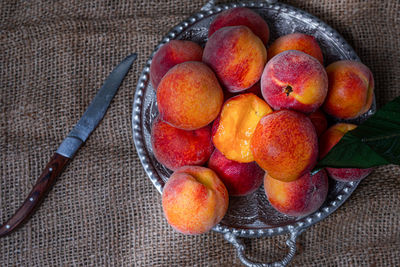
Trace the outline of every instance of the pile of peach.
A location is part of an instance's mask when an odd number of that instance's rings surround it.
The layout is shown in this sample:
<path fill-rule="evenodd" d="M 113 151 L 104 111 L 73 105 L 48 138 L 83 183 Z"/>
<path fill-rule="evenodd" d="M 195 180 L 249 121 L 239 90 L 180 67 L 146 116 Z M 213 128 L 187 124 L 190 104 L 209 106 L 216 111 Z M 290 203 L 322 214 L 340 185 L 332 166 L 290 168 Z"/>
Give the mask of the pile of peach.
<path fill-rule="evenodd" d="M 322 51 L 314 37 L 299 32 L 279 37 L 266 49 L 269 38 L 268 24 L 254 11 L 244 8 L 235 8 L 221 13 L 212 22 L 209 29 L 209 38 L 204 48 L 191 41 L 174 40 L 162 46 L 154 56 L 150 71 L 152 85 L 156 90 L 159 115 L 152 125 L 151 139 L 154 155 L 159 162 L 174 171 L 163 189 L 162 202 L 164 213 L 169 224 L 180 233 L 197 234 L 207 232 L 222 219 L 228 208 L 229 196 L 243 196 L 253 193 L 264 181 L 264 189 L 270 204 L 281 213 L 292 216 L 305 216 L 317 210 L 325 201 L 328 190 L 328 176 L 339 181 L 349 181 L 360 180 L 370 173 L 371 169 L 327 168 L 313 175 L 310 173 L 319 159 L 325 156 L 347 131 L 354 129 L 356 125 L 341 123 L 329 127 L 325 114 L 343 120 L 355 118 L 368 111 L 372 103 L 374 83 L 370 70 L 360 62 L 346 60 L 335 62 L 324 68 Z"/>

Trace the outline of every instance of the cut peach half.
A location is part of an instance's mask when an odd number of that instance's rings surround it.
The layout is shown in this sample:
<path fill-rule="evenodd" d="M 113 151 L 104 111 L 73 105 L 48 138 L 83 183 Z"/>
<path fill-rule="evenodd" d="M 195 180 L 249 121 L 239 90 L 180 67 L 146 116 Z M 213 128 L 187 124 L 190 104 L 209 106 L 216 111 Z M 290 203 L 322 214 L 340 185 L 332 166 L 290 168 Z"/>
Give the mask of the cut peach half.
<path fill-rule="evenodd" d="M 223 106 L 220 115 L 213 125 L 213 142 L 216 148 L 228 159 L 243 163 L 246 163 L 254 161 L 253 155 L 250 149 L 250 141 L 256 127 L 261 118 L 273 111 L 267 103 L 252 93 L 246 93 L 231 98 L 226 101 Z"/>

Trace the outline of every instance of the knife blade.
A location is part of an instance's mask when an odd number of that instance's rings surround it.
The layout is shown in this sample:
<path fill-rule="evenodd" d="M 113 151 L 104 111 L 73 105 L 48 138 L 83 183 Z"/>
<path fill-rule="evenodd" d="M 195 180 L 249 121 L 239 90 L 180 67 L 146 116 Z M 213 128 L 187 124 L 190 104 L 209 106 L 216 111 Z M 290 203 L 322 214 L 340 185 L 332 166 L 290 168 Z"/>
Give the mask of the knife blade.
<path fill-rule="evenodd" d="M 31 216 L 50 190 L 56 179 L 62 172 L 67 163 L 72 159 L 77 150 L 81 147 L 103 118 L 112 100 L 134 61 L 136 60 L 138 54 L 134 53 L 125 58 L 110 74 L 78 122 L 61 144 L 53 155 L 37 180 L 35 184 L 25 200 L 18 210 L 0 227 L 0 238 L 10 233 L 19 226 L 25 222 Z"/>

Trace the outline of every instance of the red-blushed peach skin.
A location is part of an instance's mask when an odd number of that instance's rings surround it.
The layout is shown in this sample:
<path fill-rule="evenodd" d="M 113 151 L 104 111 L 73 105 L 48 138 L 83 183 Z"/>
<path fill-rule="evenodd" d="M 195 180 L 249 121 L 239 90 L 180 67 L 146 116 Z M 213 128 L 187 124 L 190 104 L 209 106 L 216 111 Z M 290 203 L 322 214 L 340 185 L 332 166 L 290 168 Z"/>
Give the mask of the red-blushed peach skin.
<path fill-rule="evenodd" d="M 208 37 L 221 28 L 229 26 L 237 26 L 241 25 L 246 26 L 256 35 L 260 38 L 265 46 L 268 42 L 269 38 L 269 29 L 268 25 L 264 19 L 258 14 L 250 9 L 242 7 L 239 7 L 231 9 L 222 12 L 218 15 L 215 18 L 211 23 L 209 29 Z"/>
<path fill-rule="evenodd" d="M 255 128 L 262 117 L 272 112 L 272 109 L 262 99 L 251 93 L 236 95 L 226 101 L 223 106 L 220 114 L 214 122 L 212 132 L 212 140 L 215 147 L 226 157 L 231 160 L 243 163 L 253 162 L 254 158 L 251 152 L 250 145 L 250 140 Z"/>
<path fill-rule="evenodd" d="M 320 159 L 324 158 L 333 147 L 333 146 L 337 144 L 344 135 L 345 133 L 354 129 L 358 126 L 357 125 L 346 123 L 337 123 L 329 128 L 320 138 L 319 141 Z M 369 175 L 373 170 L 373 168 L 357 169 L 359 168 L 333 168 L 327 167 L 326 170 L 329 176 L 334 179 L 342 182 L 357 181 L 362 179 Z"/>
<path fill-rule="evenodd" d="M 223 94 L 222 89 L 214 73 L 208 66 L 201 62 L 189 61 L 177 65 L 170 69 L 160 82 L 157 91 L 157 101 L 160 118 L 175 127 L 186 130 L 194 130 L 204 127 L 213 121 L 218 115 L 223 103 Z"/>
<path fill-rule="evenodd" d="M 323 133 L 326 131 L 328 124 L 326 117 L 323 112 L 319 109 L 317 109 L 317 110 L 309 114 L 308 116 L 313 124 L 316 130 L 317 135 L 318 137 Z"/>
<path fill-rule="evenodd" d="M 286 215 L 299 217 L 308 215 L 318 210 L 324 202 L 327 196 L 328 190 L 328 178 L 325 171 L 322 170 L 312 176 L 311 176 L 310 172 L 308 172 L 295 181 L 289 182 L 284 182 L 273 178 L 266 174 L 264 180 L 264 190 L 271 205 L 278 211 Z"/>
<path fill-rule="evenodd" d="M 293 33 L 286 35 L 282 36 L 275 40 L 268 49 L 267 53 L 268 55 L 268 60 L 269 60 L 278 54 L 285 51 L 290 50 L 296 50 L 301 51 L 315 58 L 323 65 L 323 55 L 320 47 L 318 43 L 315 38 L 315 37 L 301 33 Z"/>
<path fill-rule="evenodd" d="M 333 179 L 337 181 L 344 182 L 358 181 L 363 179 L 369 175 L 373 170 L 373 168 L 360 169 L 354 168 L 332 168 L 329 167 L 325 168 L 329 176 Z"/>
<path fill-rule="evenodd" d="M 175 170 L 186 165 L 202 165 L 208 161 L 214 149 L 211 137 L 211 126 L 209 125 L 196 130 L 188 131 L 176 128 L 163 121 L 158 118 L 153 122 L 151 132 L 151 141 L 153 152 L 157 160 L 171 170 Z"/>
<path fill-rule="evenodd" d="M 240 94 L 251 93 L 252 93 L 258 97 L 262 99 L 263 99 L 263 97 L 261 93 L 261 87 L 260 82 L 258 82 L 251 87 L 243 91 L 238 92 L 236 93 L 232 93 L 225 89 L 223 89 L 224 95 L 224 102 L 230 98 L 234 96 L 236 96 Z"/>
<path fill-rule="evenodd" d="M 219 177 L 225 185 L 227 189 L 230 196 L 244 196 L 252 193 L 259 188 L 262 183 L 265 171 L 258 166 L 255 162 L 245 163 L 241 163 L 227 159 L 221 152 L 215 149 L 210 158 L 208 163 L 208 167 L 216 172 Z"/>
<path fill-rule="evenodd" d="M 156 90 L 163 76 L 174 66 L 180 63 L 188 61 L 202 61 L 202 56 L 203 50 L 201 46 L 196 43 L 191 41 L 177 40 L 172 40 L 163 46 L 154 54 L 150 68 L 150 78 L 154 89 Z"/>
<path fill-rule="evenodd" d="M 162 203 L 164 214 L 168 222 L 175 230 L 184 234 L 201 234 L 208 231 L 222 220 L 227 210 L 229 202 L 229 196 L 226 188 L 215 172 L 208 168 L 196 166 L 185 166 L 175 171 L 164 186 L 162 196 Z"/>
<path fill-rule="evenodd" d="M 255 84 L 260 78 L 267 59 L 267 54 L 265 46 L 259 38 L 246 26 L 228 26 L 220 29 L 213 34 L 206 43 L 203 54 L 203 61 L 213 69 L 222 85 L 231 92 L 238 92 L 249 88 Z"/>
<path fill-rule="evenodd" d="M 315 166 L 318 155 L 318 141 L 315 129 L 310 119 L 303 114 L 298 112 L 287 110 L 280 110 L 267 115 L 260 120 L 255 130 L 251 139 L 250 146 L 255 161 L 271 176 L 276 179 L 287 182 L 295 180 L 308 172 Z"/>
<path fill-rule="evenodd" d="M 252 93 L 261 98 L 262 99 L 263 97 L 261 92 L 261 88 L 260 81 L 258 82 L 251 87 L 246 90 L 245 92 L 248 93 Z"/>
<path fill-rule="evenodd" d="M 328 90 L 328 77 L 324 68 L 318 60 L 300 51 L 293 50 L 289 50 L 281 53 L 272 58 L 266 65 L 261 78 L 261 88 L 263 97 L 274 110 L 285 109 L 290 109 L 306 113 L 311 113 L 320 107 L 323 103 L 326 97 Z"/>
<path fill-rule="evenodd" d="M 374 81 L 372 73 L 367 66 L 357 61 L 343 60 L 330 64 L 326 69 L 328 75 L 329 83 L 328 95 L 327 96 L 323 108 L 325 112 L 337 118 L 344 119 L 350 119 L 358 117 L 369 110 L 372 104 L 374 87 Z"/>

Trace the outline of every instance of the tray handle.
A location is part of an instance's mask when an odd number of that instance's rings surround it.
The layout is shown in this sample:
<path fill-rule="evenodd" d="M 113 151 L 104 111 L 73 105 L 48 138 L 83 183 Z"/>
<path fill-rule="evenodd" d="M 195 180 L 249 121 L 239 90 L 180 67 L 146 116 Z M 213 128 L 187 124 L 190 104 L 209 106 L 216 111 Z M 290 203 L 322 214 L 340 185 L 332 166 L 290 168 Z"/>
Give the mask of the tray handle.
<path fill-rule="evenodd" d="M 217 4 L 218 0 L 209 0 L 201 9 L 201 11 L 207 11 L 212 9 L 210 8 L 212 8 Z M 273 4 L 277 2 L 277 0 L 263 0 L 266 2 L 270 4 Z"/>
<path fill-rule="evenodd" d="M 286 242 L 287 246 L 289 247 L 289 251 L 287 255 L 280 261 L 275 262 L 271 263 L 266 263 L 254 262 L 248 258 L 245 254 L 245 246 L 241 239 L 238 239 L 237 236 L 229 232 L 224 234 L 224 238 L 229 242 L 234 245 L 237 250 L 238 257 L 245 266 L 250 267 L 277 267 L 286 266 L 293 258 L 296 252 L 296 238 L 306 229 L 298 229 L 294 228 L 290 231 L 290 235 Z"/>

